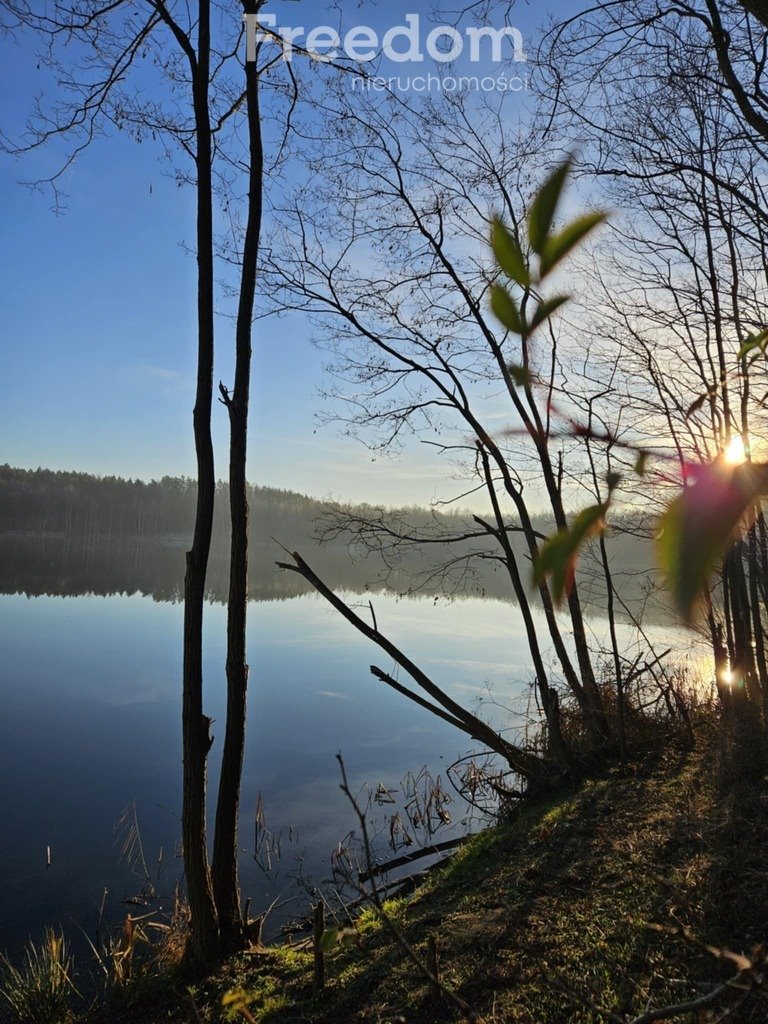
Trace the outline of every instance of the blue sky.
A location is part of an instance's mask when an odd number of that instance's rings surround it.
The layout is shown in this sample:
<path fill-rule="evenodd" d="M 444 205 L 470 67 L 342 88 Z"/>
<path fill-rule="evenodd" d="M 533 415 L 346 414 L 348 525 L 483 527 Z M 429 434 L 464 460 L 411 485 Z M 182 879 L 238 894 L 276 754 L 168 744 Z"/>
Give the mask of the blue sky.
<path fill-rule="evenodd" d="M 158 148 L 116 135 L 97 140 L 68 173 L 64 185 L 68 196 L 66 213 L 54 215 L 48 195 L 30 192 L 18 181 L 42 175 L 55 159 L 55 151 L 19 160 L 0 158 L 0 198 L 6 257 L 0 288 L 0 324 L 3 371 L 0 375 L 0 461 L 19 466 L 72 469 L 146 478 L 195 472 L 190 423 L 194 386 L 195 322 L 195 262 L 183 246 L 194 241 L 193 191 L 179 188 L 164 173 Z M 454 492 L 456 484 L 443 482 L 432 460 L 415 446 L 396 461 L 373 458 L 361 444 L 340 438 L 332 426 L 317 427 L 323 357 L 309 342 L 309 329 L 300 317 L 258 323 L 254 335 L 254 363 L 249 476 L 255 482 L 355 500 L 423 502 Z M 3 97 L 2 129 L 17 132 L 41 81 L 31 39 L 6 44 L 0 79 Z M 409 12 L 428 13 L 432 2 L 372 4 L 341 3 L 342 26 L 390 27 Z M 277 0 L 267 6 L 289 25 L 339 23 L 326 3 Z M 231 326 L 225 320 L 219 324 L 217 376 L 230 381 Z M 226 414 L 220 406 L 214 414 L 218 476 L 226 474 Z M 527 34 L 545 11 L 523 5 L 514 23 Z M 399 64 L 393 73 L 405 73 L 408 66 Z"/>

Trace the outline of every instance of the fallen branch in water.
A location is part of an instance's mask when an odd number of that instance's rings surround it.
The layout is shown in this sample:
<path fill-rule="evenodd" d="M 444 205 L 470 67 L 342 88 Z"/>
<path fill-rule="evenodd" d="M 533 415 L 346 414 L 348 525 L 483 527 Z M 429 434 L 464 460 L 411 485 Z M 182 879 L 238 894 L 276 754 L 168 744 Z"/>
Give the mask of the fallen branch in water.
<path fill-rule="evenodd" d="M 424 977 L 429 985 L 431 990 L 437 992 L 458 1011 L 474 1024 L 478 1018 L 466 1002 L 449 988 L 444 985 L 416 952 L 385 910 L 378 889 L 374 880 L 375 875 L 372 849 L 369 837 L 366 814 L 349 788 L 343 757 L 338 753 L 337 758 L 339 763 L 342 779 L 340 788 L 351 804 L 359 823 L 366 861 L 366 870 L 371 880 L 371 890 L 366 890 L 362 882 L 350 879 L 350 883 L 363 895 L 370 894 L 373 904 L 380 919 L 402 951 Z"/>
<path fill-rule="evenodd" d="M 467 843 L 473 836 L 465 835 L 434 844 L 411 853 L 405 854 L 379 865 L 374 865 L 359 873 L 359 880 L 362 884 L 388 872 L 428 856 L 437 854 L 458 848 Z"/>
<path fill-rule="evenodd" d="M 435 703 L 426 700 L 374 666 L 371 670 L 374 675 L 420 705 L 501 755 L 515 771 L 527 777 L 541 773 L 546 763 L 539 757 L 512 744 L 479 718 L 468 711 L 455 701 L 417 666 L 409 657 L 378 629 L 376 618 L 372 616 L 373 626 L 365 621 L 326 584 L 297 552 L 288 552 L 293 563 L 277 562 L 278 568 L 299 574 L 333 607 L 364 636 L 376 644 L 394 660 Z"/>

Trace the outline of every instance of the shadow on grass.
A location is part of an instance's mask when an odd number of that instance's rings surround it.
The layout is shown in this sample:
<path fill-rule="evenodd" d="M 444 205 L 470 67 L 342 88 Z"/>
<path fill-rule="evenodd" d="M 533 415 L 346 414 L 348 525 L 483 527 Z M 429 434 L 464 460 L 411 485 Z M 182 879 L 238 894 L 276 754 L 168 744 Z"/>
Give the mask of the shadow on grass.
<path fill-rule="evenodd" d="M 708 874 L 706 908 L 702 925 L 702 935 L 709 943 L 750 956 L 757 946 L 768 947 L 768 744 L 755 704 L 735 703 L 723 717 L 712 772 L 717 817 L 710 844 L 711 867 Z M 764 1024 L 768 1017 L 768 999 L 765 992 L 750 997 L 727 1018 L 728 1024 Z"/>

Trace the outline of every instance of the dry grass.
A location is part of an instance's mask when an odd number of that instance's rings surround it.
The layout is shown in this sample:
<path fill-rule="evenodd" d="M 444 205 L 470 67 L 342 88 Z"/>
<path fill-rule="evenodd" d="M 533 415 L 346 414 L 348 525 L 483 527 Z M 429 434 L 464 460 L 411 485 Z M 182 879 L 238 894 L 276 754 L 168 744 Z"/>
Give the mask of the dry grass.
<path fill-rule="evenodd" d="M 587 783 L 579 793 L 524 811 L 516 823 L 482 833 L 408 902 L 389 907 L 411 943 L 424 952 L 429 936 L 437 935 L 443 979 L 489 1024 L 596 1024 L 601 1018 L 579 995 L 615 1012 L 636 1014 L 647 1007 L 702 994 L 732 972 L 707 953 L 651 925 L 682 923 L 709 942 L 745 952 L 768 939 L 765 911 L 768 790 L 762 777 L 724 779 L 722 737 L 714 731 L 693 750 L 674 749 Z M 219 999 L 228 986 L 256 993 L 249 1010 L 257 1021 L 272 1024 L 306 1021 L 316 1024 L 389 1024 L 401 1017 L 410 1024 L 430 1024 L 455 1018 L 430 992 L 369 912 L 359 921 L 360 944 L 340 950 L 330 961 L 328 990 L 319 998 L 312 997 L 311 964 L 303 955 L 280 949 L 255 961 L 232 961 L 226 974 L 198 993 L 201 1019 L 209 1023 L 223 1018 Z M 727 1018 L 728 1024 L 763 1024 L 768 1018 L 768 1001 L 746 1001 Z M 715 1022 L 722 1008 L 701 1014 L 696 1024 Z"/>
<path fill-rule="evenodd" d="M 388 912 L 414 948 L 424 953 L 431 937 L 437 937 L 441 977 L 488 1024 L 597 1024 L 602 1019 L 588 1000 L 616 1013 L 637 1014 L 647 1006 L 699 996 L 731 974 L 730 966 L 664 930 L 677 922 L 707 942 L 747 954 L 760 943 L 768 947 L 765 900 L 768 887 L 768 787 L 763 756 L 764 741 L 747 722 L 722 723 L 716 715 L 701 713 L 695 746 L 660 744 L 626 769 L 615 769 L 585 783 L 577 793 L 563 792 L 536 806 L 524 806 L 515 820 L 477 836 L 407 899 L 387 904 Z M 282 946 L 234 958 L 205 983 L 185 981 L 177 969 L 187 924 L 181 905 L 176 925 L 144 937 L 162 969 L 138 970 L 139 933 L 117 937 L 112 970 L 126 979 L 122 989 L 89 1010 L 87 1024 L 214 1024 L 226 1020 L 251 1020 L 264 1024 L 390 1024 L 430 1024 L 459 1019 L 434 995 L 370 910 L 356 921 L 356 942 L 338 946 L 328 958 L 328 986 L 319 997 L 312 993 L 312 956 L 306 949 Z M 743 1001 L 725 1020 L 729 1024 L 766 1024 L 768 1008 L 764 993 Z M 724 1008 L 702 1012 L 694 1024 L 715 1024 Z"/>
<path fill-rule="evenodd" d="M 0 1004 L 11 1018 L 24 1024 L 63 1024 L 70 1018 L 70 1001 L 72 996 L 77 994 L 73 980 L 74 964 L 63 936 L 49 928 L 41 943 L 29 942 L 20 965 L 16 966 L 0 955 Z"/>

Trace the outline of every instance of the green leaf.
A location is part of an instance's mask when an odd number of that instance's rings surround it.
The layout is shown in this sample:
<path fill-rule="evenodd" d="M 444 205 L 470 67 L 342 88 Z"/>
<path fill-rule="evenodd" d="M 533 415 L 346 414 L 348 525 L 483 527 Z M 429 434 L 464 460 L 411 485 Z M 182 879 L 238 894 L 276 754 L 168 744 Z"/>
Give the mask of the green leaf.
<path fill-rule="evenodd" d="M 564 187 L 573 165 L 573 158 L 569 157 L 566 161 L 556 168 L 539 190 L 532 204 L 528 217 L 528 232 L 531 245 L 534 251 L 539 255 L 543 253 L 545 246 Z"/>
<path fill-rule="evenodd" d="M 739 359 L 743 359 L 747 355 L 755 349 L 759 349 L 765 353 L 766 344 L 768 344 L 768 330 L 764 330 L 750 335 L 741 347 L 738 354 Z"/>
<path fill-rule="evenodd" d="M 532 381 L 532 377 L 529 370 L 526 367 L 515 364 L 508 364 L 508 371 L 514 382 L 517 387 L 526 387 L 530 385 Z"/>
<path fill-rule="evenodd" d="M 515 300 L 504 287 L 498 284 L 493 284 L 491 292 L 491 307 L 495 315 L 506 328 L 516 334 L 521 335 L 526 334 L 526 325 L 522 319 Z"/>
<path fill-rule="evenodd" d="M 329 953 L 339 944 L 339 928 L 333 928 L 331 929 L 325 929 L 323 932 L 320 943 L 321 948 L 324 953 Z"/>
<path fill-rule="evenodd" d="M 608 472 L 606 476 L 606 483 L 611 494 L 619 486 L 622 480 L 621 474 L 616 472 Z"/>
<path fill-rule="evenodd" d="M 496 218 L 493 222 L 491 237 L 492 248 L 498 264 L 507 275 L 523 288 L 528 288 L 531 283 L 530 274 L 518 241 L 506 228 L 500 219 Z"/>
<path fill-rule="evenodd" d="M 570 296 L 564 295 L 559 295 L 546 300 L 542 300 L 537 307 L 528 332 L 531 333 L 549 319 L 559 309 L 570 300 Z"/>
<path fill-rule="evenodd" d="M 560 232 L 547 238 L 544 243 L 541 255 L 541 277 L 545 276 L 597 226 L 607 220 L 606 214 L 601 211 L 579 217 Z"/>
<path fill-rule="evenodd" d="M 701 408 L 710 396 L 710 392 L 705 392 L 705 393 L 697 397 L 688 408 L 685 414 L 686 421 L 688 419 Z"/>
<path fill-rule="evenodd" d="M 738 533 L 742 523 L 751 514 L 756 497 L 768 492 L 768 465 L 748 463 L 734 467 L 719 459 L 699 469 L 695 483 L 685 489 L 668 507 L 661 520 L 657 546 L 658 561 L 664 574 L 676 608 L 685 621 L 690 624 L 694 619 L 697 607 L 706 591 L 710 576 L 717 567 L 726 549 Z"/>
<path fill-rule="evenodd" d="M 534 565 L 533 576 L 535 585 L 540 585 L 547 577 L 551 577 L 553 596 L 558 605 L 573 586 L 576 566 L 581 549 L 589 538 L 605 530 L 605 515 L 610 504 L 606 502 L 585 509 L 580 512 L 569 529 L 559 531 L 548 539 L 542 547 Z"/>

